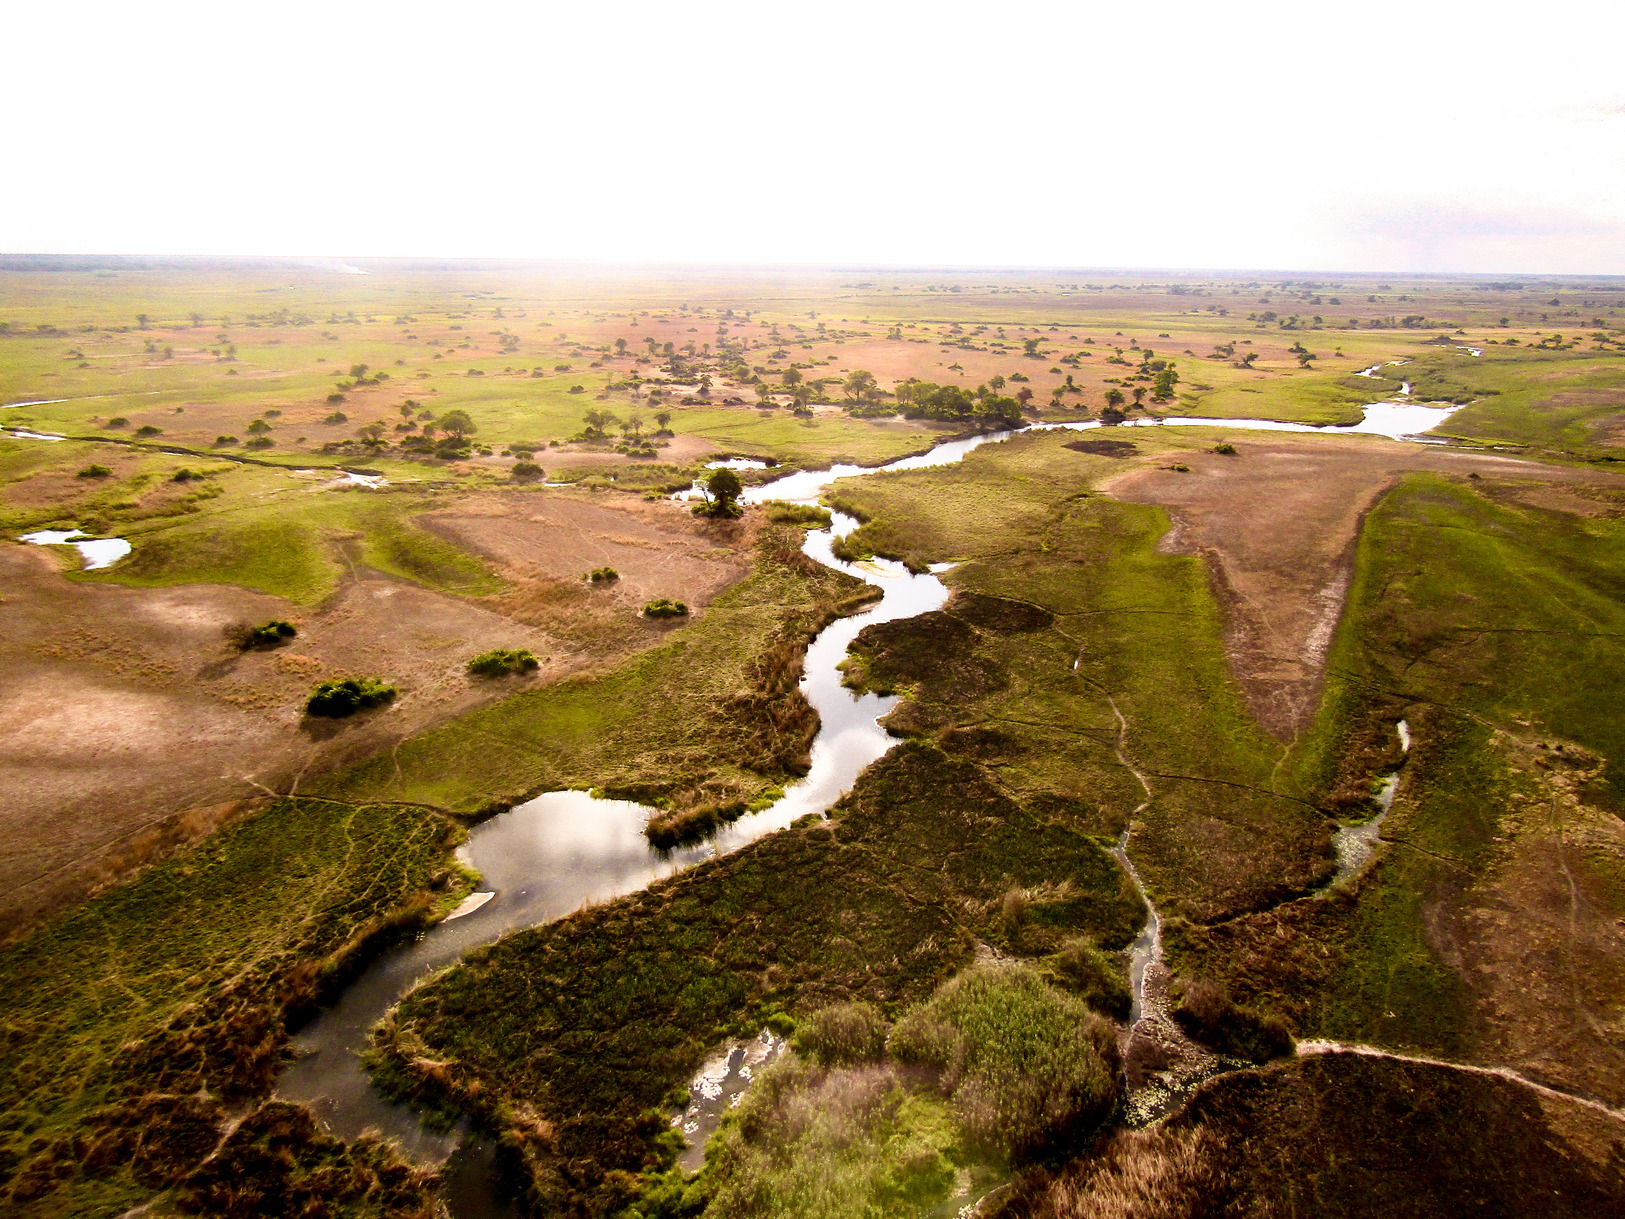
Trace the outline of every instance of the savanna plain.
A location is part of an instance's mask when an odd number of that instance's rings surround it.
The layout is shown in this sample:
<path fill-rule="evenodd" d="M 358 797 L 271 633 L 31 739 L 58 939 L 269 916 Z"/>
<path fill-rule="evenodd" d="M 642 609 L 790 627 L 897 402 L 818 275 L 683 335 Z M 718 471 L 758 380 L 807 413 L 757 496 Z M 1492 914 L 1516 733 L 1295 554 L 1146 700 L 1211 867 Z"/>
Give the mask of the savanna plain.
<path fill-rule="evenodd" d="M 0 1197 L 15 1216 L 1063 1217 L 1605 1215 L 1625 1207 L 1625 280 L 1244 273 L 631 269 L 536 264 L 9 258 L 0 268 Z M 321 1041 L 361 1000 L 378 995 L 352 1044 Z M 526 905 L 541 890 L 577 893 L 561 908 Z"/>

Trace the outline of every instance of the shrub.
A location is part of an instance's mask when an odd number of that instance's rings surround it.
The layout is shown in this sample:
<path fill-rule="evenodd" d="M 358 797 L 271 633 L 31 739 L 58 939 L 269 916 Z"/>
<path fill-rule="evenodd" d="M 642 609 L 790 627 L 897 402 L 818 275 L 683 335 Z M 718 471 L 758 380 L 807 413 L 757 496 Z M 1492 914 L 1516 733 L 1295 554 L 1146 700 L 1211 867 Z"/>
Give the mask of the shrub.
<path fill-rule="evenodd" d="M 1126 1020 L 1131 1011 L 1132 995 L 1122 968 L 1111 957 L 1085 938 L 1075 938 L 1062 945 L 1061 949 L 1044 962 L 1047 979 L 1071 993 L 1096 1010 L 1117 1020 Z"/>
<path fill-rule="evenodd" d="M 818 1010 L 801 1021 L 797 1028 L 795 1048 L 825 1066 L 845 1066 L 877 1061 L 884 1055 L 888 1025 L 879 1012 L 868 1003 L 853 1002 L 838 1004 Z"/>
<path fill-rule="evenodd" d="M 798 525 L 807 528 L 821 528 L 829 526 L 831 522 L 830 510 L 819 506 L 773 502 L 768 507 L 768 519 L 773 522 Z"/>
<path fill-rule="evenodd" d="M 647 603 L 642 611 L 644 616 L 648 618 L 663 618 L 683 616 L 688 615 L 689 611 L 685 603 L 662 598 Z"/>
<path fill-rule="evenodd" d="M 1234 445 L 1229 442 L 1221 442 L 1214 446 L 1212 451 L 1217 454 L 1226 455 L 1236 455 L 1236 450 Z"/>
<path fill-rule="evenodd" d="M 1076 1147 L 1093 1134 L 1116 1108 L 1118 1056 L 1114 1028 L 1076 999 L 1046 984 L 1030 965 L 974 968 L 947 983 L 932 999 L 900 1020 L 889 1038 L 888 1050 L 893 1059 L 934 1071 L 941 1093 L 950 1099 L 970 1143 L 1011 1162 Z"/>
<path fill-rule="evenodd" d="M 234 435 L 217 435 L 213 443 L 215 447 L 235 446 L 240 443 L 239 438 Z"/>
<path fill-rule="evenodd" d="M 272 620 L 258 627 L 245 623 L 238 623 L 226 628 L 226 634 L 240 650 L 265 649 L 276 647 L 298 634 L 295 625 L 282 620 Z"/>
<path fill-rule="evenodd" d="M 245 447 L 253 449 L 263 449 L 275 446 L 275 440 L 268 436 L 258 436 L 253 438 L 246 443 Z"/>
<path fill-rule="evenodd" d="M 341 392 L 335 392 L 327 395 L 326 402 L 329 404 L 335 404 L 342 403 L 345 399 L 345 395 Z"/>
<path fill-rule="evenodd" d="M 396 689 L 374 678 L 329 680 L 318 685 L 306 703 L 306 712 L 312 716 L 335 718 L 345 717 L 360 711 L 392 702 L 396 696 Z"/>
<path fill-rule="evenodd" d="M 545 478 L 545 470 L 535 462 L 520 459 L 512 468 L 510 472 L 511 477 L 517 481 L 537 481 Z"/>
<path fill-rule="evenodd" d="M 339 411 L 335 411 L 324 418 L 322 422 L 328 425 L 339 425 L 348 422 L 348 416 Z"/>
<path fill-rule="evenodd" d="M 619 578 L 619 573 L 612 567 L 606 566 L 589 572 L 586 578 L 594 584 L 616 582 Z"/>
<path fill-rule="evenodd" d="M 153 425 L 142 425 L 134 434 L 139 437 L 145 437 L 154 436 L 159 434 L 163 430 Z"/>
<path fill-rule="evenodd" d="M 539 668 L 539 661 L 529 649 L 495 649 L 476 656 L 469 660 L 466 667 L 468 673 L 472 676 L 488 677 L 492 678 L 530 673 Z"/>
<path fill-rule="evenodd" d="M 109 467 L 98 464 L 91 464 L 79 470 L 76 477 L 90 479 L 98 479 L 110 476 L 112 472 Z"/>
<path fill-rule="evenodd" d="M 1256 1062 L 1262 1062 L 1291 1054 L 1293 1045 L 1290 1032 L 1282 1018 L 1233 1003 L 1228 990 L 1221 984 L 1201 979 L 1187 987 L 1172 1013 L 1173 1019 L 1188 1036 L 1221 1054 Z"/>
<path fill-rule="evenodd" d="M 125 417 L 120 416 L 109 419 L 103 426 L 110 429 L 122 428 L 128 426 L 129 420 Z"/>
<path fill-rule="evenodd" d="M 206 475 L 183 467 L 175 472 L 172 476 L 171 481 L 177 483 L 185 483 L 204 479 Z"/>
<path fill-rule="evenodd" d="M 569 387 L 568 393 L 573 394 L 580 394 L 585 392 L 585 385 L 576 384 Z"/>

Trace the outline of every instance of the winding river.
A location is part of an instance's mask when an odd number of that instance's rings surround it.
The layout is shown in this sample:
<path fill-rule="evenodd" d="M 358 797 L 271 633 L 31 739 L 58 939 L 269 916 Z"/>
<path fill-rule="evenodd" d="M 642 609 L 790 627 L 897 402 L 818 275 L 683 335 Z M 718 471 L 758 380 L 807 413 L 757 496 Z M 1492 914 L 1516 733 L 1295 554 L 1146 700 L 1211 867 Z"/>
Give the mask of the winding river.
<path fill-rule="evenodd" d="M 511 931 L 557 919 L 587 903 L 629 893 L 705 858 L 736 849 L 809 813 L 822 815 L 852 786 L 860 772 L 896 743 L 876 721 L 894 707 L 896 698 L 856 694 L 842 686 L 838 666 L 853 639 L 866 625 L 915 616 L 942 607 L 949 593 L 935 573 L 914 574 L 888 559 L 849 564 L 834 558 L 831 544 L 858 526 L 854 518 L 835 512 L 830 527 L 808 533 L 804 551 L 818 562 L 856 576 L 881 590 L 881 600 L 868 610 L 830 623 L 809 646 L 801 689 L 821 718 L 808 773 L 769 808 L 740 818 L 708 843 L 667 853 L 650 848 L 641 831 L 651 810 L 632 802 L 596 799 L 577 791 L 549 792 L 475 826 L 458 855 L 482 876 L 480 892 L 413 942 L 387 952 L 346 989 L 333 1005 L 292 1036 L 297 1057 L 278 1078 L 277 1096 L 309 1105 L 334 1133 L 350 1138 L 370 1129 L 396 1141 L 407 1156 L 422 1163 L 446 1162 L 446 1200 L 460 1219 L 504 1213 L 495 1191 L 492 1150 L 460 1128 L 443 1134 L 425 1129 L 412 1109 L 387 1103 L 373 1088 L 359 1058 L 369 1030 L 418 980 Z M 813 503 L 835 479 L 952 464 L 982 445 L 1001 442 L 1018 432 L 1004 431 L 944 442 L 929 451 L 875 468 L 838 464 L 827 469 L 796 472 L 746 491 L 746 502 L 783 501 Z M 1415 440 L 1452 413 L 1446 408 L 1384 402 L 1366 407 L 1361 424 L 1333 430 L 1267 420 L 1183 418 L 1137 420 L 1121 426 L 1208 426 L 1240 431 L 1351 431 Z M 1145 1014 L 1148 976 L 1160 972 L 1160 939 L 1155 913 L 1135 947 L 1135 1017 Z M 743 1050 L 701 1073 L 737 1078 L 740 1065 L 760 1060 Z M 1099 422 L 1038 423 L 1018 431 L 1098 429 Z M 715 1112 L 693 1114 L 696 1152 L 715 1120 Z M 1124 840 L 1118 856 L 1138 883 Z"/>

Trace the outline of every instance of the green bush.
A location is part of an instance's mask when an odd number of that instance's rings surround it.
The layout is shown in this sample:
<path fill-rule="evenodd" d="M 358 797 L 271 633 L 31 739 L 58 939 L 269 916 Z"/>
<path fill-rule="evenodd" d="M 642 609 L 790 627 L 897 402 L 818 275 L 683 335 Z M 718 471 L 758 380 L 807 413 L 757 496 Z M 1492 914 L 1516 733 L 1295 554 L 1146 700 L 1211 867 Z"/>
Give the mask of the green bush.
<path fill-rule="evenodd" d="M 234 435 L 217 435 L 213 443 L 215 447 L 219 447 L 234 446 L 240 443 L 238 437 Z"/>
<path fill-rule="evenodd" d="M 172 476 L 171 481 L 177 483 L 185 483 L 204 479 L 207 475 L 183 467 L 175 472 Z"/>
<path fill-rule="evenodd" d="M 139 437 L 149 437 L 161 434 L 162 429 L 152 425 L 142 425 L 134 434 Z"/>
<path fill-rule="evenodd" d="M 341 411 L 335 411 L 326 416 L 322 421 L 325 425 L 339 425 L 348 422 L 348 416 Z"/>
<path fill-rule="evenodd" d="M 932 999 L 900 1020 L 889 1038 L 887 1051 L 894 1060 L 933 1071 L 970 1144 L 1009 1163 L 1079 1146 L 1096 1132 L 1116 1108 L 1118 1054 L 1114 1027 L 1071 996 L 1046 984 L 1035 969 L 1024 964 L 975 968 L 946 983 Z"/>
<path fill-rule="evenodd" d="M 807 528 L 819 528 L 828 527 L 832 521 L 829 509 L 814 505 L 793 504 L 774 502 L 768 506 L 768 519 L 773 522 L 798 525 Z"/>
<path fill-rule="evenodd" d="M 332 680 L 319 684 L 307 702 L 306 710 L 309 715 L 330 718 L 342 718 L 360 711 L 392 702 L 396 696 L 395 688 L 373 678 Z"/>
<path fill-rule="evenodd" d="M 688 616 L 689 610 L 685 603 L 662 598 L 648 603 L 644 606 L 643 615 L 648 618 L 663 618 L 683 616 Z"/>
<path fill-rule="evenodd" d="M 104 465 L 96 464 L 90 464 L 78 471 L 76 477 L 90 479 L 98 479 L 110 476 L 112 472 L 110 468 Z"/>
<path fill-rule="evenodd" d="M 122 428 L 128 426 L 129 420 L 125 417 L 120 416 L 109 419 L 103 426 L 110 429 Z"/>
<path fill-rule="evenodd" d="M 273 620 L 256 627 L 242 622 L 226 629 L 227 634 L 240 650 L 263 649 L 275 647 L 298 634 L 295 625 L 282 620 Z"/>
<path fill-rule="evenodd" d="M 1214 446 L 1212 451 L 1217 454 L 1226 455 L 1236 455 L 1236 450 L 1234 445 L 1229 442 L 1221 442 Z"/>
<path fill-rule="evenodd" d="M 868 1003 L 852 1002 L 825 1007 L 804 1018 L 797 1027 L 795 1048 L 824 1066 L 844 1066 L 876 1061 L 884 1056 L 888 1025 L 879 1012 Z"/>
<path fill-rule="evenodd" d="M 533 481 L 545 479 L 545 470 L 535 462 L 520 459 L 512 468 L 510 472 L 512 478 L 517 481 Z"/>
<path fill-rule="evenodd" d="M 588 573 L 587 579 L 593 584 L 616 582 L 619 578 L 619 573 L 613 567 L 605 566 Z"/>
<path fill-rule="evenodd" d="M 539 668 L 539 662 L 533 653 L 527 649 L 495 649 L 476 656 L 469 660 L 466 667 L 468 673 L 473 676 L 492 678 L 530 673 Z"/>
<path fill-rule="evenodd" d="M 1123 968 L 1108 954 L 1102 951 L 1088 938 L 1078 937 L 1068 941 L 1055 953 L 1044 961 L 1047 979 L 1076 996 L 1095 1010 L 1118 1020 L 1126 1020 L 1131 1013 L 1132 995 Z"/>

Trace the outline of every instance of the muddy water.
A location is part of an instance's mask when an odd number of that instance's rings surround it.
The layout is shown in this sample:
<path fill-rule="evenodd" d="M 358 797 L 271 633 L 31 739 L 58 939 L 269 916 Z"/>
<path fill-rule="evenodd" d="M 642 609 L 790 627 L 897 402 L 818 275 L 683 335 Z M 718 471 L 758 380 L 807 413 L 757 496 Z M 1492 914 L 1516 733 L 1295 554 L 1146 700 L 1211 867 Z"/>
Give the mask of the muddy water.
<path fill-rule="evenodd" d="M 491 1148 L 461 1130 L 441 1134 L 424 1129 L 413 1110 L 387 1103 L 373 1090 L 358 1058 L 371 1026 L 421 978 L 513 930 L 550 921 L 588 903 L 628 893 L 714 854 L 735 849 L 808 813 L 823 814 L 894 741 L 875 722 L 895 705 L 896 698 L 855 694 L 841 686 L 838 666 L 856 634 L 868 624 L 906 618 L 942 607 L 949 595 L 935 573 L 916 575 L 887 559 L 849 564 L 833 558 L 831 544 L 857 527 L 854 518 L 835 512 L 830 528 L 809 533 L 805 548 L 810 557 L 882 589 L 879 605 L 829 625 L 809 646 L 801 688 L 821 718 L 808 775 L 769 808 L 742 818 L 704 845 L 669 853 L 651 850 L 641 831 L 651 810 L 630 802 L 597 800 L 581 792 L 548 792 L 473 829 L 460 854 L 482 877 L 480 893 L 414 942 L 385 955 L 293 1040 L 300 1057 L 279 1078 L 277 1095 L 309 1104 L 334 1132 L 350 1138 L 369 1128 L 397 1141 L 408 1155 L 422 1162 L 447 1162 L 446 1202 L 460 1219 L 506 1213 L 497 1192 Z M 1134 995 L 1137 1027 L 1173 1028 L 1163 1011 L 1160 924 L 1154 910 L 1135 948 Z M 813 502 L 835 479 L 875 473 L 873 468 L 839 464 L 825 470 L 797 472 L 746 492 L 746 502 Z M 1436 425 L 1450 411 L 1388 403 L 1367 407 L 1365 420 L 1353 429 L 1402 438 Z M 957 462 L 974 449 L 1017 433 L 1004 431 L 950 441 L 880 470 L 924 469 Z M 1323 431 L 1315 427 L 1264 420 L 1182 418 L 1138 421 L 1124 426 L 1215 426 L 1239 430 Z M 749 1050 L 737 1065 L 731 1048 L 719 1096 L 726 1095 L 728 1074 L 743 1092 Z M 696 1148 L 720 1113 L 694 1115 Z M 1036 424 L 1022 430 L 1092 430 L 1100 423 Z M 1189 1064 L 1185 1075 L 1219 1068 L 1211 1061 Z M 1118 856 L 1138 883 L 1124 840 Z"/>

